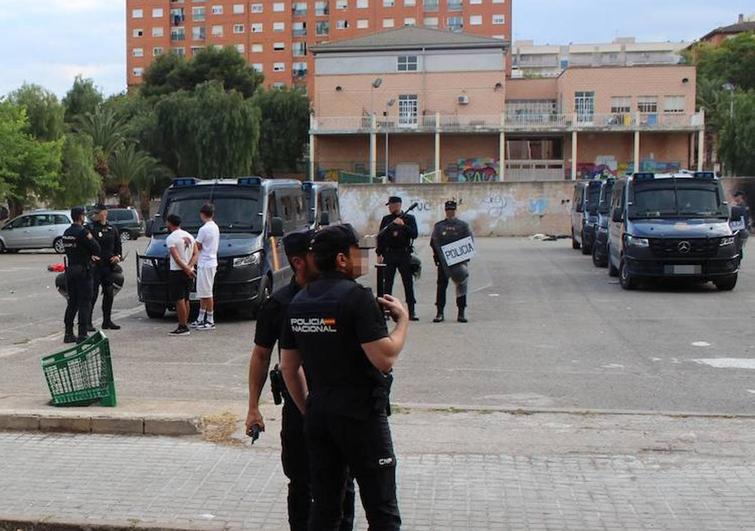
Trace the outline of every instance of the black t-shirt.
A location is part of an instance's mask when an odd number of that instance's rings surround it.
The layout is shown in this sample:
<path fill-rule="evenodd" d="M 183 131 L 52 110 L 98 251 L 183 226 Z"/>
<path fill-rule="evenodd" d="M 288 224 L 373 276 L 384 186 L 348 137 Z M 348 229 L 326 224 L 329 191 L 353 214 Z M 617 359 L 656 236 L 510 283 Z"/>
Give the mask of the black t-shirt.
<path fill-rule="evenodd" d="M 278 290 L 268 300 L 264 302 L 258 313 L 255 330 L 254 343 L 260 347 L 272 349 L 281 336 L 286 309 L 299 290 L 299 287 L 293 279 L 289 285 Z"/>

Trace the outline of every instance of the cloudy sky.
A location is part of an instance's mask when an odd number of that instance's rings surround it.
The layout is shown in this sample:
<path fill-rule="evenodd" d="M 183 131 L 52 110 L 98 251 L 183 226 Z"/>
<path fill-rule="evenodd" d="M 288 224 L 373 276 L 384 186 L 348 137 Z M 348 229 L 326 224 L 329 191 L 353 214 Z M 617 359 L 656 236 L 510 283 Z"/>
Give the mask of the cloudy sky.
<path fill-rule="evenodd" d="M 0 61 L 0 94 L 4 94 L 26 81 L 40 84 L 60 95 L 64 94 L 78 73 L 93 78 L 105 93 L 112 94 L 125 90 L 125 0 L 0 0 L 0 47 L 3 51 Z M 714 27 L 735 22 L 738 13 L 751 13 L 755 9 L 752 0 L 512 0 L 514 11 L 513 23 L 514 39 L 534 39 L 537 43 L 608 42 L 617 36 L 634 36 L 643 40 L 691 40 L 704 34 Z"/>

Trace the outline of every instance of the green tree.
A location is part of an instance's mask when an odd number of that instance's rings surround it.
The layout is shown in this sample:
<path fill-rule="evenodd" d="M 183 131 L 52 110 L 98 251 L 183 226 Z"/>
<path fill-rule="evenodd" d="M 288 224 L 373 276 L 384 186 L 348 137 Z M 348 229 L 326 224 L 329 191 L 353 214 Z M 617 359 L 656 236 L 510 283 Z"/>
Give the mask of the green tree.
<path fill-rule="evenodd" d="M 67 93 L 62 102 L 65 108 L 65 122 L 71 124 L 76 123 L 80 117 L 90 114 L 94 114 L 103 102 L 103 97 L 101 93 L 97 88 L 92 79 L 85 79 L 79 74 L 75 79 L 72 87 Z"/>
<path fill-rule="evenodd" d="M 126 143 L 114 151 L 110 161 L 110 175 L 112 183 L 118 188 L 119 202 L 121 206 L 130 206 L 132 202 L 131 191 L 132 186 L 140 185 L 144 188 L 151 189 L 151 182 L 147 175 L 153 171 L 156 164 L 155 160 L 143 151 L 139 150 L 134 143 Z"/>
<path fill-rule="evenodd" d="M 308 138 L 310 106 L 309 101 L 305 93 L 298 89 L 274 89 L 265 91 L 258 91 L 253 100 L 261 113 L 261 132 L 259 150 L 258 164 L 266 176 L 273 176 L 274 170 L 294 170 L 297 163 L 302 157 Z"/>
<path fill-rule="evenodd" d="M 227 91 L 235 90 L 242 94 L 244 98 L 252 97 L 265 78 L 250 66 L 242 55 L 233 47 L 218 49 L 211 47 L 199 52 L 188 60 L 170 53 L 160 57 L 145 71 L 140 93 L 146 97 L 162 96 L 182 90 L 191 91 L 205 82 L 214 81 L 220 82 Z"/>
<path fill-rule="evenodd" d="M 32 84 L 26 84 L 8 95 L 8 101 L 13 104 L 25 108 L 28 121 L 28 132 L 36 138 L 43 141 L 58 140 L 64 133 L 64 108 L 55 95 L 40 86 Z"/>
<path fill-rule="evenodd" d="M 100 106 L 94 113 L 89 113 L 79 117 L 74 127 L 77 132 L 88 135 L 92 140 L 94 148 L 94 168 L 101 177 L 103 184 L 107 182 L 109 171 L 109 161 L 112 155 L 126 140 L 126 128 L 124 120 L 111 109 Z M 104 199 L 104 189 L 100 195 L 100 200 Z"/>
<path fill-rule="evenodd" d="M 728 113 L 720 133 L 720 152 L 723 160 L 729 170 L 736 175 L 745 175 L 750 176 L 755 175 L 755 89 L 747 92 L 739 92 L 732 95 L 732 106 L 724 105 Z"/>
<path fill-rule="evenodd" d="M 745 91 L 755 89 L 755 32 L 746 32 L 725 41 L 717 47 L 702 43 L 695 46 L 691 53 L 692 61 L 697 67 L 698 76 L 704 79 L 716 79 L 723 83 L 731 83 L 737 88 Z"/>
<path fill-rule="evenodd" d="M 69 207 L 73 205 L 87 203 L 96 198 L 102 187 L 102 178 L 94 169 L 94 147 L 90 137 L 82 134 L 67 134 L 62 152 L 62 170 L 60 176 L 59 188 L 53 193 L 53 203 L 59 207 Z"/>

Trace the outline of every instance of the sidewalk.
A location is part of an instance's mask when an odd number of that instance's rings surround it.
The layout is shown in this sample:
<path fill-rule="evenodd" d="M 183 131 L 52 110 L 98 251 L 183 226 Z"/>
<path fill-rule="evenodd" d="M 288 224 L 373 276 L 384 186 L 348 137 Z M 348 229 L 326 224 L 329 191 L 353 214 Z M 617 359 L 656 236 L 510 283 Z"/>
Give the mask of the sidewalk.
<path fill-rule="evenodd" d="M 507 415 L 489 413 L 410 412 L 393 416 L 399 459 L 399 495 L 405 530 L 478 529 L 755 529 L 755 451 L 753 422 L 734 419 L 669 419 L 660 417 L 551 415 Z M 280 467 L 276 421 L 272 420 L 258 447 L 233 439 L 222 446 L 196 438 L 140 437 L 0 432 L 0 530 L 3 522 L 36 520 L 176 529 L 286 529 L 286 484 Z M 357 529 L 366 529 L 360 508 Z"/>

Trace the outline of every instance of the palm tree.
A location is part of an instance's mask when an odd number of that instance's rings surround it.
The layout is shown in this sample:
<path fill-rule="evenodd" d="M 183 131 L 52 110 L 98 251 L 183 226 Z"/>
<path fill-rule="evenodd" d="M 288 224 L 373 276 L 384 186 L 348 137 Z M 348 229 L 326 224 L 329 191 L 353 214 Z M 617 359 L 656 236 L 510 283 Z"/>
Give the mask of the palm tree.
<path fill-rule="evenodd" d="M 109 174 L 109 161 L 116 150 L 123 145 L 126 139 L 126 122 L 111 109 L 106 107 L 98 107 L 94 113 L 88 113 L 79 117 L 74 127 L 75 131 L 86 134 L 92 138 L 95 151 L 95 169 L 102 177 L 104 186 Z M 104 191 L 100 192 L 100 199 L 104 200 Z"/>
<path fill-rule="evenodd" d="M 118 187 L 119 203 L 123 206 L 130 206 L 132 202 L 131 197 L 131 185 L 136 186 L 139 193 L 144 192 L 146 187 L 148 195 L 151 190 L 151 182 L 156 164 L 155 159 L 140 150 L 132 143 L 128 143 L 121 146 L 114 151 L 109 161 L 109 167 L 110 183 Z"/>

